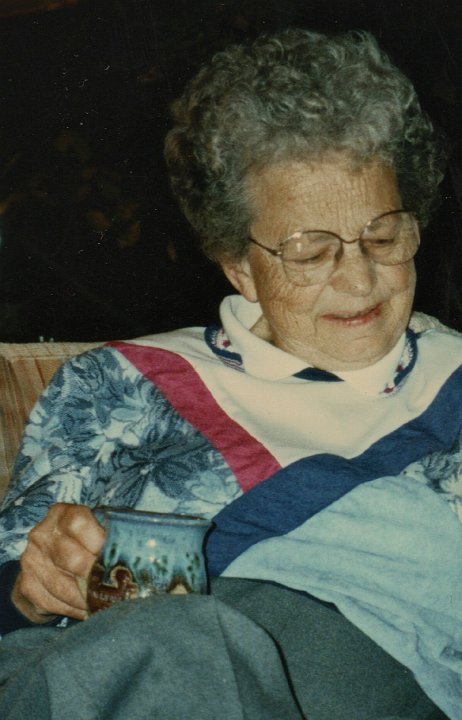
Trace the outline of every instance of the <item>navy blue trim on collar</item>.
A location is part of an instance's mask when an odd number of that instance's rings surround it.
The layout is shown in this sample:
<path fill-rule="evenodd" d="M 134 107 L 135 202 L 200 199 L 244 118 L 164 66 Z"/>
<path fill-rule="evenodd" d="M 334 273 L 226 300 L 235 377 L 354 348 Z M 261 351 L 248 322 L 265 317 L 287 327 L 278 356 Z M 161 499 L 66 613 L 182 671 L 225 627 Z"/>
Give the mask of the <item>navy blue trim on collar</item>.
<path fill-rule="evenodd" d="M 405 352 L 408 354 L 408 360 L 407 364 L 403 364 L 402 359 L 396 368 L 395 385 L 399 385 L 407 375 L 411 372 L 415 365 L 417 358 L 418 351 L 417 346 L 417 334 L 409 328 L 406 331 L 406 341 L 405 348 L 403 351 L 403 356 Z"/>
<path fill-rule="evenodd" d="M 408 328 L 406 331 L 405 345 L 398 364 L 395 370 L 392 384 L 384 388 L 383 393 L 385 395 L 393 393 L 414 368 L 417 357 L 417 334 Z M 293 375 L 295 377 L 307 380 L 329 382 L 343 381 L 341 379 L 333 373 L 318 368 L 308 367 Z"/>
<path fill-rule="evenodd" d="M 413 369 L 417 358 L 417 340 L 418 334 L 407 328 L 405 346 L 391 383 L 383 389 L 382 394 L 389 395 L 394 393 Z M 240 371 L 244 371 L 242 357 L 239 353 L 228 350 L 224 346 L 228 341 L 222 328 L 216 325 L 212 325 L 205 328 L 204 335 L 205 342 L 212 351 L 223 363 Z M 330 382 L 343 382 L 343 379 L 328 371 L 313 367 L 306 367 L 292 376 L 307 381 Z"/>
<path fill-rule="evenodd" d="M 306 367 L 292 376 L 298 378 L 305 380 L 317 381 L 330 382 L 342 382 L 342 379 L 330 372 L 318 368 L 312 367 Z"/>
<path fill-rule="evenodd" d="M 238 353 L 227 350 L 223 345 L 227 342 L 229 343 L 222 328 L 217 325 L 210 325 L 204 329 L 204 339 L 211 351 L 226 365 L 228 365 L 236 370 L 245 371 L 242 362 L 242 356 Z"/>

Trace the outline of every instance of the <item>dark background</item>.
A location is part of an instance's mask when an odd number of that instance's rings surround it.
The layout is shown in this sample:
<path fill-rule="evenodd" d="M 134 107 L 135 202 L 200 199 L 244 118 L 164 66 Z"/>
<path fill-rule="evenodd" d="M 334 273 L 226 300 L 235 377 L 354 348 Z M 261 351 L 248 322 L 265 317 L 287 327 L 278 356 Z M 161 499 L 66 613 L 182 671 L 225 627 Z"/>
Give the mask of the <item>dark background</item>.
<path fill-rule="evenodd" d="M 371 30 L 400 67 L 412 78 L 429 113 L 445 131 L 452 146 L 452 159 L 443 190 L 443 201 L 417 255 L 419 278 L 416 306 L 462 331 L 462 297 L 459 279 L 462 268 L 462 86 L 462 13 L 460 0 L 432 2 L 428 0 L 231 0 L 223 2 L 208 0 L 74 0 L 50 2 L 28 0 L 0 0 L 0 95 L 1 101 L 0 146 L 0 341 L 99 340 L 133 336 L 215 321 L 218 302 L 230 289 L 216 268 L 197 253 L 192 235 L 170 196 L 162 155 L 163 138 L 169 125 L 168 105 L 207 56 L 226 45 L 291 25 L 326 31 L 360 28 Z"/>

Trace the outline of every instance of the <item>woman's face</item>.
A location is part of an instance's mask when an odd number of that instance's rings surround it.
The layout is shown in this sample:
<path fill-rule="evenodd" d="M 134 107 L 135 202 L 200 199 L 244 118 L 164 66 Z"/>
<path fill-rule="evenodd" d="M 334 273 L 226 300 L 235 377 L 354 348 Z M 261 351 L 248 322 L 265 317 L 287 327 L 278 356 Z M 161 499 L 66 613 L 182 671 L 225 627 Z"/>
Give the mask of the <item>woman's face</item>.
<path fill-rule="evenodd" d="M 359 243 L 343 244 L 343 252 L 331 276 L 320 284 L 303 287 L 292 284 L 285 274 L 281 259 L 252 244 L 245 258 L 235 263 L 223 263 L 223 269 L 236 288 L 249 300 L 261 304 L 263 315 L 253 331 L 278 347 L 305 360 L 310 365 L 332 371 L 350 370 L 365 367 L 378 361 L 392 349 L 406 327 L 411 310 L 415 285 L 415 273 L 413 260 L 397 266 L 376 265 L 360 251 Z M 388 211 L 401 208 L 401 200 L 394 171 L 381 164 L 373 162 L 354 170 L 345 156 L 339 155 L 322 162 L 287 162 L 270 165 L 249 179 L 250 198 L 255 212 L 250 231 L 251 237 L 267 246 L 276 248 L 281 241 L 299 229 L 330 230 L 347 240 L 356 239 L 368 221 Z"/>

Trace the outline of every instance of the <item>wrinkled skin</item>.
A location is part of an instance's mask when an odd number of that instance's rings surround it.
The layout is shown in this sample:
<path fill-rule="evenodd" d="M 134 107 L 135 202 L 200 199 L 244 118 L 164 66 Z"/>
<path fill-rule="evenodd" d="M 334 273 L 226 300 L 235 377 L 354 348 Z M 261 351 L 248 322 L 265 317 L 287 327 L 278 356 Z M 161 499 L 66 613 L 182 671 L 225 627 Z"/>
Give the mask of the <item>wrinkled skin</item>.
<path fill-rule="evenodd" d="M 343 245 L 342 254 L 332 275 L 323 283 L 305 287 L 296 286 L 289 281 L 279 258 L 252 244 L 242 261 L 223 263 L 223 269 L 237 290 L 250 301 L 260 303 L 263 315 L 253 330 L 256 334 L 280 348 L 304 360 L 310 365 L 334 372 L 364 368 L 377 362 L 395 346 L 407 325 L 411 311 L 415 286 L 415 273 L 413 260 L 392 267 L 375 264 L 362 253 L 358 243 Z M 268 166 L 250 176 L 248 185 L 254 216 L 250 229 L 251 236 L 266 246 L 276 248 L 279 243 L 297 230 L 330 230 L 348 240 L 355 239 L 370 220 L 386 212 L 403 208 L 395 174 L 392 169 L 377 162 L 372 162 L 355 169 L 346 155 L 333 155 L 320 162 L 287 161 Z"/>
<path fill-rule="evenodd" d="M 30 532 L 26 549 L 21 558 L 21 569 L 12 592 L 12 601 L 20 612 L 32 622 L 44 624 L 60 614 L 82 621 L 87 615 L 87 603 L 82 591 L 92 566 L 104 542 L 105 533 L 88 508 L 83 506 L 60 503 L 51 507 L 45 519 Z"/>

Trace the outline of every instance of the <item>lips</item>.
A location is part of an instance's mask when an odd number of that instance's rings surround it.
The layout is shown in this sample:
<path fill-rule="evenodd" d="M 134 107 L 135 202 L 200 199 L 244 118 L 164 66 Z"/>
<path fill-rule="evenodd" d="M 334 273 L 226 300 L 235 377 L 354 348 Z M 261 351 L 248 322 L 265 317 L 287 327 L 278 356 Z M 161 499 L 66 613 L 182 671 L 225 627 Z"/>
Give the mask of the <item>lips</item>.
<path fill-rule="evenodd" d="M 382 304 L 380 303 L 376 305 L 356 312 L 342 312 L 326 314 L 322 316 L 324 320 L 336 323 L 346 327 L 351 326 L 357 326 L 364 325 L 374 320 L 381 315 L 382 308 Z"/>

